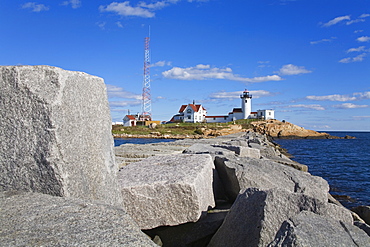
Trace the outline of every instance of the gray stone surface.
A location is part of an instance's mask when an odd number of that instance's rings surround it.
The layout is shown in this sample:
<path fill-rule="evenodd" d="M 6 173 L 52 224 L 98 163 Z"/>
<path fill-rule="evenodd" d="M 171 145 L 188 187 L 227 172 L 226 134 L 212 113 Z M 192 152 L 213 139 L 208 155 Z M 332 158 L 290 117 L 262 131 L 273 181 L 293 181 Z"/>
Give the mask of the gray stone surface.
<path fill-rule="evenodd" d="M 362 230 L 370 237 L 370 226 L 367 224 L 362 222 L 356 221 L 354 223 L 355 227 L 356 226 Z"/>
<path fill-rule="evenodd" d="M 128 212 L 139 225 L 143 229 L 151 229 L 159 226 L 172 225 L 176 225 L 188 222 L 194 222 L 198 220 L 203 212 L 207 211 L 209 207 L 215 207 L 214 195 L 212 188 L 214 167 L 212 159 L 209 154 L 200 154 L 196 155 L 186 154 L 179 154 L 168 156 L 152 156 L 140 162 L 132 163 L 122 168 L 118 173 L 119 184 L 124 200 L 124 206 Z"/>
<path fill-rule="evenodd" d="M 273 161 L 262 159 L 254 159 L 243 157 L 215 157 L 215 163 L 220 179 L 223 184 L 228 197 L 232 200 L 236 198 L 240 191 L 252 187 L 264 189 L 279 188 L 292 192 L 303 193 L 319 199 L 325 202 L 328 200 L 329 185 L 325 180 L 320 177 L 314 176 L 306 172 L 300 171 Z"/>
<path fill-rule="evenodd" d="M 224 210 L 219 212 L 209 213 L 196 222 L 192 222 L 183 224 L 177 226 L 165 227 L 160 227 L 144 232 L 152 237 L 158 236 L 165 247 L 188 247 L 192 246 L 197 247 L 207 246 L 214 233 L 216 232 L 222 223 L 228 211 Z"/>
<path fill-rule="evenodd" d="M 370 225 L 370 206 L 359 206 L 357 207 L 356 207 L 352 209 L 351 210 L 356 213 L 359 214 L 357 215 L 366 222 L 366 224 Z"/>
<path fill-rule="evenodd" d="M 303 247 L 310 246 L 321 247 L 327 247 L 331 246 L 336 247 L 366 247 L 370 246 L 370 237 L 364 232 L 352 225 L 327 217 L 322 216 L 306 211 L 302 211 L 301 213 L 291 219 L 284 222 L 278 232 L 274 241 L 267 246 L 272 247 L 292 246 Z"/>
<path fill-rule="evenodd" d="M 121 200 L 116 178 L 117 167 L 114 162 L 113 143 L 111 132 L 111 121 L 105 85 L 103 79 L 80 72 L 65 71 L 59 68 L 47 66 L 0 66 L 0 144 L 0 191 L 5 191 L 10 189 L 44 193 L 57 196 L 76 197 L 88 199 L 98 199 L 110 203 L 119 204 Z"/>
<path fill-rule="evenodd" d="M 183 153 L 188 154 L 210 154 L 213 158 L 217 155 L 223 155 L 221 156 L 228 155 L 233 155 L 237 154 L 235 152 L 228 149 L 223 148 L 223 147 L 211 145 L 212 144 L 193 144 L 193 145 L 187 148 L 183 151 Z"/>
<path fill-rule="evenodd" d="M 65 198 L 36 193 L 18 192 L 7 191 L 0 193 L 0 246 L 108 246 L 140 246 L 144 247 L 151 246 L 156 246 L 145 234 L 141 232 L 138 226 L 123 209 L 112 205 L 103 204 L 102 202 L 70 198 Z"/>
<path fill-rule="evenodd" d="M 230 145 L 225 145 L 215 144 L 211 145 L 203 144 L 195 144 L 185 150 L 184 153 L 209 153 L 214 155 L 218 154 L 219 155 L 236 154 L 241 157 L 247 157 L 259 159 L 261 157 L 260 152 L 260 150 L 244 146 Z"/>
<path fill-rule="evenodd" d="M 185 145 L 177 144 L 169 142 L 159 142 L 161 143 L 141 144 L 125 144 L 115 147 L 114 147 L 116 162 L 120 168 L 134 162 L 138 162 L 149 157 L 159 155 L 169 155 L 182 153 L 190 145 Z"/>
<path fill-rule="evenodd" d="M 265 246 L 274 240 L 276 234 L 283 222 L 305 210 L 340 220 L 350 224 L 353 222 L 349 212 L 345 215 L 342 208 L 335 205 L 330 205 L 319 200 L 300 193 L 292 193 L 284 190 L 272 189 L 263 191 L 255 188 L 250 188 L 238 196 L 223 223 L 210 242 L 209 247 L 218 246 L 242 246 L 248 243 L 248 246 Z"/>

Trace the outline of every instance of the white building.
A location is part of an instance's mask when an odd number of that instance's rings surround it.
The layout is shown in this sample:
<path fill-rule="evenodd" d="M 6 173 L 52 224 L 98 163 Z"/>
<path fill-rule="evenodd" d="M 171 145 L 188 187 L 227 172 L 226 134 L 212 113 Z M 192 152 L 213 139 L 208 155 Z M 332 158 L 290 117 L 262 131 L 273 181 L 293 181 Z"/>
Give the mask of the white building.
<path fill-rule="evenodd" d="M 197 105 L 193 103 L 194 104 L 183 105 L 180 107 L 179 114 L 177 114 L 169 121 L 174 122 L 192 122 L 190 123 L 204 122 L 207 114 L 206 110 L 202 105 L 198 104 Z"/>
<path fill-rule="evenodd" d="M 206 116 L 207 113 L 204 107 L 201 105 L 190 104 L 186 105 L 182 105 L 180 109 L 179 114 L 176 115 L 169 121 L 174 122 L 191 122 L 193 123 L 206 121 L 208 123 L 224 123 L 242 119 L 263 119 L 267 120 L 270 119 L 274 119 L 274 110 L 259 110 L 256 112 L 252 112 L 252 96 L 246 89 L 241 96 L 241 108 L 233 108 L 232 112 L 229 112 L 228 115 L 224 115 Z"/>
<path fill-rule="evenodd" d="M 274 110 L 258 110 L 257 113 L 257 118 L 260 119 L 268 120 L 271 119 L 275 119 L 274 114 Z"/>

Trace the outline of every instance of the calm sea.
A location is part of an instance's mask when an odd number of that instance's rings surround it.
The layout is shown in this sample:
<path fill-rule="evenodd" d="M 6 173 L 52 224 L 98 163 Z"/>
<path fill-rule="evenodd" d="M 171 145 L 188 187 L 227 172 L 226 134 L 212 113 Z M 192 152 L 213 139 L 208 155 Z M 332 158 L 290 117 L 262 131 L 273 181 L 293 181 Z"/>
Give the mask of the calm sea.
<path fill-rule="evenodd" d="M 285 139 L 280 139 L 274 140 L 294 156 L 292 159 L 309 167 L 309 172 L 314 175 L 322 177 L 327 180 L 331 188 L 331 194 L 340 196 L 339 201 L 348 208 L 351 208 L 360 205 L 370 205 L 370 132 L 326 132 L 332 135 L 343 137 L 347 135 L 353 136 L 357 139 L 295 139 L 291 140 Z"/>
<path fill-rule="evenodd" d="M 348 208 L 354 207 L 360 205 L 370 205 L 370 132 L 326 132 L 332 135 L 343 137 L 347 135 L 353 136 L 357 139 L 279 139 L 274 140 L 289 151 L 288 152 L 294 156 L 292 159 L 309 167 L 309 172 L 314 175 L 322 177 L 328 181 L 331 188 L 331 194 L 340 196 L 345 199 L 339 199 L 342 204 Z M 115 139 L 115 147 L 125 143 L 143 144 L 147 143 L 168 142 L 174 141 L 174 139 L 144 139 L 129 138 L 125 139 Z"/>
<path fill-rule="evenodd" d="M 167 142 L 171 142 L 176 140 L 178 139 L 161 139 L 143 138 L 115 138 L 114 141 L 114 146 L 120 146 L 120 145 L 128 143 L 133 144 L 146 144 L 150 143 Z"/>

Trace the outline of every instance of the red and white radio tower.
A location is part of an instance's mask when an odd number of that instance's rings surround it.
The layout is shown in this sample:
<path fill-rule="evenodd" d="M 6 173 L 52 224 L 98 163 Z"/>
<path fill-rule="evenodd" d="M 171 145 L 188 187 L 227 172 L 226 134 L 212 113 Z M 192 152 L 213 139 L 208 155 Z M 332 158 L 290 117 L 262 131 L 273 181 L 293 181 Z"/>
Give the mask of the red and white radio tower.
<path fill-rule="evenodd" d="M 150 81 L 150 51 L 149 47 L 150 37 L 150 30 L 149 32 L 149 37 L 145 37 L 145 43 L 144 64 L 144 74 L 143 83 L 142 104 L 142 117 L 145 118 L 152 118 L 151 113 L 151 102 Z"/>

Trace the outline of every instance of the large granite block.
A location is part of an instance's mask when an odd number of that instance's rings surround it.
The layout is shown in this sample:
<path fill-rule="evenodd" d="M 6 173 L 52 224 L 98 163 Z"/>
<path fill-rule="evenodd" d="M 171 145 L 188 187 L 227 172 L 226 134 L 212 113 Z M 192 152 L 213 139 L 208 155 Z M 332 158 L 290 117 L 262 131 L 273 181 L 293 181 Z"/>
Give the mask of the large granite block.
<path fill-rule="evenodd" d="M 329 185 L 325 180 L 320 177 L 314 176 L 306 172 L 300 171 L 273 161 L 262 159 L 253 159 L 246 157 L 237 157 L 227 156 L 229 157 L 216 156 L 215 163 L 220 179 L 223 184 L 228 197 L 232 200 L 235 200 L 239 192 L 251 187 L 264 189 L 279 188 L 292 192 L 302 193 L 319 199 L 325 202 L 328 200 Z"/>
<path fill-rule="evenodd" d="M 144 247 L 151 246 L 156 246 L 145 234 L 141 232 L 138 226 L 122 208 L 111 205 L 103 204 L 102 202 L 72 198 L 65 198 L 36 193 L 18 192 L 9 191 L 5 192 L 0 192 L 0 245 L 3 246 L 112 246 L 140 246 Z"/>
<path fill-rule="evenodd" d="M 307 246 L 324 247 L 330 246 L 357 247 L 365 247 L 370 246 L 370 237 L 363 231 L 353 225 L 330 218 L 322 216 L 306 211 L 302 211 L 302 212 L 283 223 L 273 242 L 268 245 L 268 247 L 275 247 L 292 246 L 303 247 Z"/>
<path fill-rule="evenodd" d="M 305 210 L 313 212 L 317 214 L 329 217 L 352 225 L 352 219 L 349 211 L 335 205 L 331 205 L 309 196 L 299 193 L 293 193 L 283 190 L 275 189 L 265 190 L 261 190 L 254 188 L 250 188 L 238 196 L 225 220 L 220 228 L 213 237 L 208 247 L 229 246 L 242 246 L 248 243 L 248 246 L 266 246 L 274 240 L 275 236 L 283 222 Z"/>
<path fill-rule="evenodd" d="M 127 211 L 139 225 L 143 229 L 151 229 L 159 226 L 172 225 L 176 225 L 189 222 L 195 222 L 199 219 L 203 212 L 207 211 L 209 207 L 215 207 L 213 190 L 212 189 L 214 165 L 211 156 L 207 154 L 189 155 L 191 154 L 179 154 L 168 156 L 154 156 L 146 159 L 140 162 L 132 163 L 122 168 L 118 174 L 119 185 L 123 196 L 123 204 Z"/>
<path fill-rule="evenodd" d="M 17 190 L 42 193 L 59 196 L 101 200 L 108 203 L 121 204 L 121 198 L 117 185 L 116 174 L 118 170 L 114 160 L 113 145 L 113 139 L 111 133 L 111 121 L 105 85 L 103 79 L 80 72 L 65 71 L 59 68 L 47 66 L 0 66 L 0 73 L 0 171 L 0 191 Z"/>

